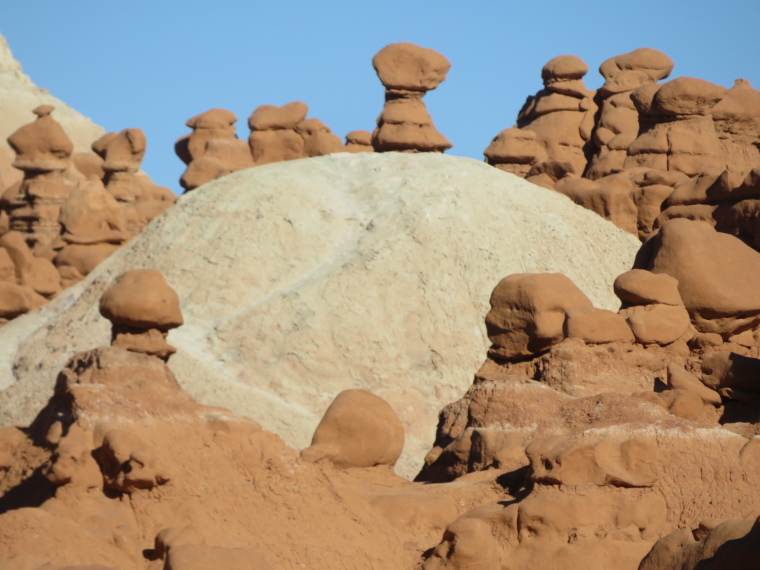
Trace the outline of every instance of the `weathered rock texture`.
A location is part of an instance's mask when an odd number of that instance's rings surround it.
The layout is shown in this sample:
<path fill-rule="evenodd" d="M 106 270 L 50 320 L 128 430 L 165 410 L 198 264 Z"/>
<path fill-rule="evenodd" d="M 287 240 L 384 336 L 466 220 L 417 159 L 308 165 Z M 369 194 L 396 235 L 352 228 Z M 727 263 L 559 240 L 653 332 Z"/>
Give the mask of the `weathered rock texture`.
<path fill-rule="evenodd" d="M 304 462 L 274 434 L 262 430 L 257 422 L 222 409 L 199 405 L 181 389 L 168 365 L 156 356 L 103 345 L 74 355 L 58 375 L 52 395 L 28 429 L 8 428 L 0 429 L 0 568 L 90 568 L 208 570 L 221 567 L 248 570 L 381 567 L 410 568 L 450 522 L 467 509 L 503 495 L 502 487 L 490 480 L 468 484 L 430 486 L 411 483 L 392 474 L 387 454 L 377 467 L 335 469 L 331 461 Z M 101 304 L 110 317 L 121 322 L 151 324 L 182 321 L 176 305 L 155 304 L 173 293 L 158 272 L 125 273 L 105 294 Z M 394 416 L 382 400 L 366 392 L 357 401 L 355 392 L 339 402 L 340 415 L 373 412 L 375 421 Z M 337 421 L 333 403 L 322 425 Z M 135 287 L 149 294 L 142 306 Z M 362 443 L 383 445 L 382 439 L 364 439 Z M 398 444 L 398 432 L 390 438 Z M 397 457 L 400 444 L 392 448 Z"/>
<path fill-rule="evenodd" d="M 437 154 L 359 153 L 260 167 L 234 173 L 192 192 L 127 245 L 95 269 L 82 284 L 64 292 L 52 306 L 0 329 L 2 423 L 26 423 L 43 403 L 57 371 L 73 352 L 110 341 L 110 324 L 99 316 L 97 305 L 101 293 L 115 277 L 130 268 L 158 268 L 179 292 L 186 324 L 167 338 L 178 350 L 171 360 L 181 382 L 199 400 L 249 414 L 297 448 L 305 448 L 327 404 L 343 389 L 364 388 L 387 400 L 401 419 L 406 433 L 406 449 L 398 465 L 399 472 L 412 475 L 429 444 L 439 407 L 459 397 L 486 350 L 488 342 L 483 325 L 489 293 L 503 275 L 518 272 L 560 272 L 569 276 L 597 307 L 616 310 L 619 303 L 611 289 L 615 277 L 631 267 L 639 241 L 561 196 L 474 161 Z"/>
<path fill-rule="evenodd" d="M 684 304 L 691 307 L 688 293 L 700 278 L 681 273 L 677 277 L 636 269 L 620 275 L 614 289 L 624 303 L 619 313 L 594 311 L 569 280 L 560 275 L 510 275 L 493 290 L 487 322 L 492 348 L 464 398 L 443 408 L 435 447 L 428 453 L 418 481 L 453 481 L 477 472 L 498 473 L 517 500 L 478 507 L 448 526 L 439 545 L 426 555 L 423 569 L 514 568 L 660 569 L 744 567 L 757 551 L 756 529 L 751 526 L 760 508 L 760 380 L 757 337 L 723 339 L 716 333 L 699 333 L 700 314 L 691 320 Z M 722 254 L 702 247 L 709 264 Z M 717 234 L 708 226 L 714 243 L 733 237 Z M 715 525 L 738 514 L 751 519 Z M 678 219 L 673 224 L 703 225 Z M 747 248 L 757 262 L 760 254 Z M 628 338 L 621 332 L 629 325 Z"/>
<path fill-rule="evenodd" d="M 643 239 L 670 218 L 700 219 L 760 249 L 758 217 L 760 190 L 760 93 L 741 78 L 729 89 L 695 78 L 682 77 L 660 84 L 673 71 L 674 63 L 663 53 L 651 48 L 641 48 L 606 60 L 598 69 L 606 81 L 597 92 L 587 91 L 581 80 L 588 67 L 575 56 L 560 56 L 547 63 L 542 72 L 545 88 L 527 101 L 518 115 L 517 124 L 499 133 L 484 152 L 487 163 L 568 195 L 573 200 Z"/>

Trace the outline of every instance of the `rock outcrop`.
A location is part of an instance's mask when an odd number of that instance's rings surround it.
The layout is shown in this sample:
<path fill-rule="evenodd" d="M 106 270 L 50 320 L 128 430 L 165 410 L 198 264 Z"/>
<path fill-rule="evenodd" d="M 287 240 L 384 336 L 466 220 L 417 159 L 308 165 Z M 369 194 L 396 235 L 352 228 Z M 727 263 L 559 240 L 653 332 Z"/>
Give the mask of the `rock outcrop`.
<path fill-rule="evenodd" d="M 0 342 L 7 365 L 0 374 L 2 423 L 24 423 L 42 404 L 57 371 L 73 352 L 110 341 L 111 330 L 99 316 L 97 304 L 104 288 L 118 275 L 134 267 L 159 269 L 182 297 L 186 325 L 169 333 L 167 341 L 178 349 L 172 360 L 184 386 L 204 403 L 224 406 L 252 416 L 296 447 L 305 448 L 325 409 L 339 391 L 363 387 L 389 402 L 402 421 L 406 435 L 405 451 L 397 465 L 398 472 L 412 475 L 430 444 L 431 427 L 441 406 L 459 397 L 488 347 L 483 321 L 490 292 L 504 274 L 542 271 L 566 273 L 598 308 L 615 310 L 620 303 L 611 290 L 615 277 L 631 267 L 639 241 L 563 197 L 471 160 L 436 154 L 358 153 L 253 168 L 218 179 L 193 192 L 88 275 L 86 282 L 65 292 L 46 312 L 0 330 Z M 72 336 L 69 331 L 75 322 L 87 331 Z M 66 349 L 54 339 L 66 337 Z"/>
<path fill-rule="evenodd" d="M 38 119 L 22 127 L 7 139 L 17 155 L 13 165 L 25 173 L 21 183 L 8 188 L 0 201 L 0 212 L 6 223 L 0 225 L 0 236 L 6 235 L 3 246 L 17 265 L 15 284 L 30 287 L 47 300 L 85 277 L 94 267 L 138 233 L 151 220 L 171 205 L 177 198 L 166 188 L 157 186 L 138 169 L 146 149 L 146 138 L 140 129 L 126 129 L 120 133 L 107 133 L 92 143 L 94 161 L 90 161 L 84 175 L 71 160 L 73 145 L 60 125 L 52 116 L 53 106 L 41 106 L 35 109 Z M 29 306 L 34 309 L 42 304 L 35 299 Z"/>
<path fill-rule="evenodd" d="M 310 447 L 302 451 L 301 458 L 311 462 L 327 459 L 338 467 L 371 467 L 379 465 L 393 466 L 401 454 L 404 444 L 404 433 L 402 424 L 393 410 L 383 399 L 367 391 L 354 389 L 341 392 L 329 406 L 315 431 Z"/>
<path fill-rule="evenodd" d="M 377 444 L 381 466 L 351 465 L 348 471 L 334 468 L 332 462 L 304 462 L 274 434 L 264 431 L 256 421 L 221 409 L 199 405 L 181 389 L 167 362 L 146 352 L 119 348 L 117 342 L 75 354 L 59 373 L 52 395 L 27 429 L 0 429 L 0 566 L 4 568 L 63 568 L 208 569 L 222 566 L 254 570 L 275 568 L 373 566 L 412 567 L 438 534 L 463 511 L 483 501 L 498 499 L 500 487 L 489 481 L 431 487 L 402 480 L 387 469 L 401 450 L 400 423 L 382 400 L 366 392 L 345 392 L 328 411 L 314 439 L 321 439 L 329 425 L 338 428 L 341 451 L 332 460 L 369 457 Z M 101 305 L 113 321 L 144 325 L 181 323 L 175 294 L 158 272 L 124 273 L 104 294 Z M 344 420 L 369 413 L 360 433 L 350 434 Z M 356 435 L 367 448 L 351 448 Z M 141 302 L 139 292 L 158 293 Z"/>
<path fill-rule="evenodd" d="M 679 77 L 665 83 L 656 83 L 670 75 L 675 65 L 664 53 L 651 48 L 641 48 L 606 60 L 598 69 L 606 81 L 597 92 L 588 91 L 581 81 L 587 69 L 584 63 L 574 56 L 560 56 L 547 63 L 542 72 L 545 88 L 529 100 L 518 115 L 517 124 L 500 132 L 484 152 L 487 163 L 558 191 L 643 240 L 670 218 L 683 218 L 706 221 L 721 231 L 734 235 L 760 250 L 757 202 L 760 197 L 760 177 L 757 172 L 760 156 L 760 93 L 744 80 L 737 80 L 731 90 L 697 78 Z"/>
<path fill-rule="evenodd" d="M 102 135 L 104 130 L 89 119 L 67 105 L 44 89 L 39 88 L 23 73 L 20 63 L 15 60 L 4 37 L 0 36 L 0 104 L 0 177 L 4 189 L 21 180 L 22 172 L 12 167 L 13 153 L 6 141 L 9 136 L 29 121 L 29 114 L 33 109 L 42 105 L 49 105 L 55 107 L 56 120 L 60 123 L 73 145 L 74 159 L 75 164 L 78 157 L 92 155 L 90 144 Z"/>
<path fill-rule="evenodd" d="M 188 120 L 186 124 L 193 132 L 180 138 L 175 144 L 175 151 L 188 167 L 180 178 L 180 184 L 187 192 L 207 182 L 235 171 L 253 166 L 253 161 L 247 142 L 237 138 L 234 124 L 238 119 L 232 112 L 222 109 L 211 109 Z"/>
<path fill-rule="evenodd" d="M 551 567 L 561 557 L 562 567 L 621 568 L 700 568 L 707 562 L 738 560 L 753 550 L 752 520 L 714 525 L 734 513 L 753 513 L 760 508 L 758 429 L 760 359 L 756 340 L 734 338 L 726 343 L 715 333 L 710 347 L 698 329 L 699 318 L 690 320 L 679 290 L 687 291 L 700 279 L 681 273 L 678 278 L 638 269 L 619 275 L 614 288 L 624 304 L 618 315 L 596 316 L 569 282 L 560 282 L 557 275 L 514 275 L 506 278 L 495 288 L 487 321 L 493 346 L 467 394 L 441 412 L 436 445 L 428 454 L 418 480 L 434 482 L 464 480 L 471 473 L 495 472 L 507 482 L 516 501 L 480 506 L 449 525 L 439 545 L 428 554 L 422 568 L 499 568 L 508 562 L 512 568 Z M 521 344 L 522 351 L 503 352 L 524 331 L 552 341 Z M 608 333 L 630 325 L 628 340 Z M 725 350 L 742 342 L 745 355 Z M 747 534 L 747 539 L 730 546 L 721 544 Z M 591 322 L 571 325 L 581 314 Z M 696 532 L 703 536 L 712 528 L 712 534 L 699 543 Z"/>
<path fill-rule="evenodd" d="M 541 71 L 544 89 L 528 99 L 518 115 L 517 130 L 529 131 L 532 135 L 506 130 L 498 135 L 484 153 L 488 162 L 504 170 L 523 175 L 534 182 L 550 186 L 559 179 L 568 175 L 577 177 L 582 175 L 586 167 L 588 150 L 587 146 L 592 134 L 597 106 L 594 100 L 595 92 L 587 90 L 582 79 L 589 67 L 577 56 L 563 55 L 550 60 Z"/>
<path fill-rule="evenodd" d="M 420 47 L 410 43 L 403 42 L 386 46 L 375 55 L 372 62 L 380 80 L 385 88 L 385 104 L 377 121 L 377 126 L 372 136 L 372 145 L 377 152 L 393 151 L 412 152 L 442 152 L 452 147 L 451 143 L 437 131 L 422 99 L 426 92 L 436 88 L 444 81 L 451 66 L 448 60 L 441 54 L 430 49 Z"/>
<path fill-rule="evenodd" d="M 344 151 L 344 145 L 338 136 L 333 134 L 329 128 L 317 118 L 306 118 L 308 107 L 305 103 L 295 101 L 279 107 L 271 105 L 263 105 L 254 110 L 248 121 L 250 129 L 249 144 L 254 164 L 260 165 L 287 160 L 319 156 Z"/>

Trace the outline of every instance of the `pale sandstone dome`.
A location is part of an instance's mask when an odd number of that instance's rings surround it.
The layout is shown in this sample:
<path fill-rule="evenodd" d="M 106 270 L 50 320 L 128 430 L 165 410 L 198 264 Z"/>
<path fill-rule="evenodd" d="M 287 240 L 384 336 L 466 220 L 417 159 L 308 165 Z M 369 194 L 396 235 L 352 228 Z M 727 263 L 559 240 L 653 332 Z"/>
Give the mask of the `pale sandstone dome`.
<path fill-rule="evenodd" d="M 322 414 L 337 393 L 354 387 L 369 390 L 387 401 L 404 424 L 407 444 L 396 471 L 408 475 L 415 473 L 431 443 L 439 410 L 466 390 L 489 345 L 484 322 L 492 289 L 506 274 L 530 272 L 565 273 L 597 307 L 618 310 L 612 284 L 616 276 L 631 268 L 639 240 L 557 193 L 539 187 L 474 160 L 435 154 L 362 153 L 336 155 L 257 167 L 216 180 L 186 196 L 78 284 L 41 309 L 0 328 L 0 419 L 2 425 L 27 424 L 47 399 L 57 373 L 73 353 L 110 342 L 110 323 L 98 315 L 99 296 L 125 269 L 152 268 L 160 270 L 179 295 L 186 324 L 166 339 L 179 350 L 169 361 L 181 384 L 202 403 L 224 406 L 255 419 L 298 449 L 306 448 Z"/>

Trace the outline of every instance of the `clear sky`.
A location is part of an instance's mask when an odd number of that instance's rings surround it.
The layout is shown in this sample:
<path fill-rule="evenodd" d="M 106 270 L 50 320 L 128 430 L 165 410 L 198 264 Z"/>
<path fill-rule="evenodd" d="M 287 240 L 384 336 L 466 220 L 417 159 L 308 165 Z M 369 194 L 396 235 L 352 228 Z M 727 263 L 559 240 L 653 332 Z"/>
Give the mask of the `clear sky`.
<path fill-rule="evenodd" d="M 389 43 L 407 41 L 442 52 L 453 64 L 446 82 L 424 97 L 437 128 L 455 145 L 448 153 L 482 159 L 482 152 L 500 130 L 512 125 L 525 98 L 541 88 L 540 70 L 547 60 L 561 54 L 578 54 L 591 68 L 585 79 L 588 88 L 598 88 L 603 81 L 596 71 L 604 59 L 645 46 L 664 50 L 676 63 L 672 76 L 694 76 L 729 87 L 741 76 L 760 88 L 760 0 L 642 0 L 627 2 L 579 0 L 510 1 L 386 0 L 376 2 L 331 0 L 269 1 L 204 0 L 169 1 L 11 0 L 0 3 L 0 30 L 30 79 L 110 131 L 139 126 L 147 134 L 148 150 L 142 168 L 157 182 L 180 192 L 178 179 L 185 167 L 173 152 L 174 141 L 188 131 L 185 120 L 214 106 L 229 109 L 238 116 L 238 136 L 248 138 L 247 118 L 256 106 L 302 100 L 310 106 L 309 117 L 318 117 L 341 137 L 353 129 L 372 130 L 383 103 L 383 89 L 370 63 L 374 53 Z"/>

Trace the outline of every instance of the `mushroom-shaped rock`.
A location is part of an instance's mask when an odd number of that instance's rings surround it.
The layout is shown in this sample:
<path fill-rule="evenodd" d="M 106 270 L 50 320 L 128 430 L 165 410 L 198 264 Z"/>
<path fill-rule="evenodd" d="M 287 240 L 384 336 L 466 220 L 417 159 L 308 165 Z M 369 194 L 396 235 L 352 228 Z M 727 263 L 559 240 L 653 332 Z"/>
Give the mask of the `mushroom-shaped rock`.
<path fill-rule="evenodd" d="M 660 51 L 652 48 L 645 47 L 636 49 L 631 52 L 612 57 L 601 64 L 599 71 L 606 81 L 601 90 L 605 96 L 610 94 L 633 90 L 645 84 L 653 83 L 667 77 L 673 69 L 674 63 L 667 55 Z"/>
<path fill-rule="evenodd" d="M 377 127 L 372 136 L 372 144 L 375 151 L 434 152 L 442 152 L 451 147 L 451 143 L 437 131 L 422 99 L 426 91 L 436 88 L 445 78 L 451 65 L 445 57 L 432 50 L 407 43 L 386 45 L 373 59 L 373 64 L 381 81 L 386 88 L 385 105 L 377 121 Z"/>
<path fill-rule="evenodd" d="M 542 69 L 542 79 L 545 85 L 557 81 L 563 80 L 580 79 L 588 72 L 588 65 L 579 57 L 572 55 L 560 55 L 548 61 Z"/>
<path fill-rule="evenodd" d="M 588 71 L 588 65 L 579 57 L 572 55 L 560 55 L 547 62 L 542 69 L 542 79 L 545 87 L 550 91 L 567 95 L 584 97 L 593 95 L 593 93 L 586 88 L 582 80 Z"/>
<path fill-rule="evenodd" d="M 501 131 L 492 141 L 484 152 L 486 162 L 502 170 L 516 174 L 523 177 L 527 175 L 533 164 L 545 160 L 547 154 L 537 140 L 536 132 L 526 129 L 520 129 L 516 127 L 511 127 Z"/>
<path fill-rule="evenodd" d="M 350 389 L 340 393 L 327 409 L 314 434 L 311 446 L 303 450 L 301 454 L 302 459 L 313 462 L 325 458 L 330 459 L 337 467 L 369 467 L 379 465 L 394 465 L 402 452 L 404 441 L 404 433 L 402 424 L 393 410 L 385 400 L 367 391 L 358 389 Z"/>
<path fill-rule="evenodd" d="M 567 313 L 572 310 L 584 309 L 589 310 L 593 309 L 593 304 L 583 292 L 567 277 L 561 274 L 512 274 L 501 280 L 490 297 L 491 309 L 486 317 L 487 332 L 492 344 L 488 355 L 497 359 L 515 360 L 534 355 L 547 349 L 565 338 L 564 328 Z"/>
<path fill-rule="evenodd" d="M 380 80 L 387 89 L 425 92 L 436 88 L 440 83 L 444 81 L 451 65 L 445 56 L 429 48 L 424 48 L 408 42 L 401 42 L 386 46 L 373 57 L 372 63 Z"/>
<path fill-rule="evenodd" d="M 112 345 L 125 349 L 166 358 L 176 350 L 164 341 L 168 330 L 180 326 L 183 322 L 177 294 L 166 282 L 159 271 L 148 269 L 138 269 L 125 272 L 103 294 L 100 300 L 100 314 L 113 323 Z"/>
<path fill-rule="evenodd" d="M 32 172 L 46 172 L 64 170 L 68 165 L 73 149 L 73 144 L 61 126 L 51 115 L 55 107 L 48 105 L 40 105 L 32 111 L 39 117 L 34 121 L 21 127 L 8 137 L 8 142 L 17 155 L 12 165 L 21 170 Z"/>

